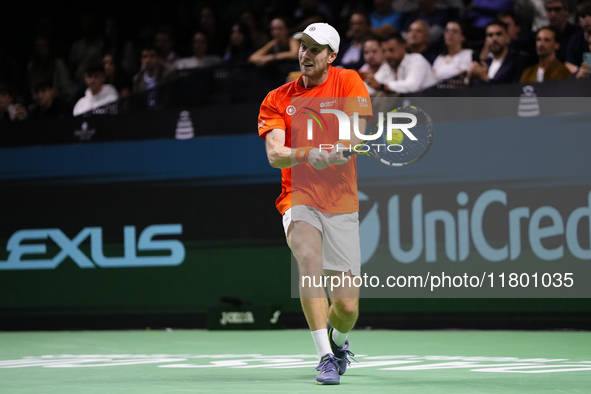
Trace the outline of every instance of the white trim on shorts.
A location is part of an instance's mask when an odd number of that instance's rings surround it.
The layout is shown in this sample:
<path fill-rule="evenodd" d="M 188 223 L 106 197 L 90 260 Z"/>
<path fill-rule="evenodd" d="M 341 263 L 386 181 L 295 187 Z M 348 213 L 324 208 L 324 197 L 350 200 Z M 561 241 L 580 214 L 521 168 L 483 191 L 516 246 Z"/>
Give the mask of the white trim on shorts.
<path fill-rule="evenodd" d="M 319 230 L 323 236 L 322 243 L 323 269 L 345 272 L 350 270 L 353 275 L 359 276 L 361 263 L 358 212 L 339 214 L 334 214 L 324 213 L 311 206 L 300 205 L 289 208 L 284 214 L 282 220 L 286 239 L 292 221 L 305 221 Z"/>

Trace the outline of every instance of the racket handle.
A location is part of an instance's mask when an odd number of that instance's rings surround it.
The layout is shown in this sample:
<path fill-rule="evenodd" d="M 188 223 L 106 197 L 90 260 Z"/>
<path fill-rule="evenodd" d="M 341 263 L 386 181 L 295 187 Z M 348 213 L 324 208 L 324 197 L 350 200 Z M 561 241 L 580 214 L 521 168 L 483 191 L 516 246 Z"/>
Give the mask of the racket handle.
<path fill-rule="evenodd" d="M 348 157 L 353 155 L 357 153 L 358 152 L 356 152 L 352 149 L 350 150 L 344 151 L 343 154 L 344 157 Z"/>

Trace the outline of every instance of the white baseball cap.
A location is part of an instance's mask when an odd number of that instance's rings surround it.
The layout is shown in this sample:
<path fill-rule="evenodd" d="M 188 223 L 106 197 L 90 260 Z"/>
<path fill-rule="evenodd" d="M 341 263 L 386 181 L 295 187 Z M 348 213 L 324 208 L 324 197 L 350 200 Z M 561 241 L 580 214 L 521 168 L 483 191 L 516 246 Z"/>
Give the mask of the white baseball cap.
<path fill-rule="evenodd" d="M 317 43 L 321 45 L 328 45 L 333 51 L 338 53 L 340 42 L 340 38 L 338 33 L 336 29 L 330 25 L 326 23 L 313 23 L 306 27 L 305 31 L 295 33 L 292 37 L 293 39 L 300 40 L 304 33 Z"/>

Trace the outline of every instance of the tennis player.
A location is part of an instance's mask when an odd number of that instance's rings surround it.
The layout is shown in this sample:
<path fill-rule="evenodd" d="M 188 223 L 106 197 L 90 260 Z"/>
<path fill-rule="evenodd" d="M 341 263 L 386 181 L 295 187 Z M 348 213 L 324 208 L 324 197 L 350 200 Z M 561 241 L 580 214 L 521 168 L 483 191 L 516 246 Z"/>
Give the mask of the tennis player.
<path fill-rule="evenodd" d="M 338 384 L 352 356 L 347 338 L 358 317 L 359 289 L 347 282 L 329 291 L 330 307 L 324 288 L 304 285 L 302 277 L 307 276 L 319 280 L 324 275 L 346 276 L 352 278 L 360 275 L 360 253 L 357 182 L 357 170 L 354 156 L 343 157 L 344 149 L 361 142 L 352 130 L 350 140 L 339 141 L 338 117 L 331 115 L 322 117 L 328 129 L 314 135 L 312 141 L 307 134 L 294 132 L 297 115 L 302 116 L 304 109 L 297 106 L 301 101 L 307 104 L 306 108 L 320 114 L 323 106 L 341 110 L 349 117 L 353 129 L 355 111 L 359 116 L 359 131 L 364 134 L 367 118 L 373 114 L 368 92 L 357 72 L 330 66 L 337 56 L 340 40 L 338 33 L 332 26 L 324 23 L 314 23 L 292 37 L 300 42 L 298 57 L 302 74 L 298 79 L 270 92 L 261 105 L 258 123 L 259 136 L 266 140 L 266 150 L 270 165 L 282 170 L 282 192 L 275 204 L 282 215 L 287 241 L 297 261 L 300 275 L 300 299 L 320 361 L 316 370 L 320 371 L 316 378 L 316 384 Z M 332 150 L 319 149 L 319 143 L 333 144 Z M 331 98 L 327 103 L 320 99 L 314 103 L 314 98 Z"/>

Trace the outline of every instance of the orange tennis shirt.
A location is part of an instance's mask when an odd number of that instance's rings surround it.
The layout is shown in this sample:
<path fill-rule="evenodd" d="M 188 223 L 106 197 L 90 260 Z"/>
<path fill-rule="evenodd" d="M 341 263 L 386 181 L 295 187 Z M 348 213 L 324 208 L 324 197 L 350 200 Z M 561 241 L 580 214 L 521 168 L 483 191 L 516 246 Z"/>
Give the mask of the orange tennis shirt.
<path fill-rule="evenodd" d="M 265 139 L 268 132 L 274 129 L 284 130 L 286 134 L 285 146 L 292 148 L 311 146 L 317 148 L 322 144 L 333 144 L 339 140 L 339 123 L 335 114 L 321 113 L 322 109 L 337 109 L 350 116 L 357 112 L 359 117 L 372 117 L 371 103 L 367 89 L 356 71 L 330 67 L 327 79 L 323 84 L 310 88 L 304 88 L 297 85 L 301 77 L 270 92 L 261 105 L 258 121 L 258 131 L 261 138 Z M 344 165 L 332 165 L 322 170 L 315 169 L 308 163 L 300 164 L 282 170 L 282 192 L 276 201 L 276 207 L 282 215 L 290 208 L 297 205 L 307 205 L 315 207 L 321 212 L 335 214 L 357 212 L 359 207 L 357 188 L 357 170 L 355 156 Z M 310 140 L 310 128 L 313 134 Z"/>

